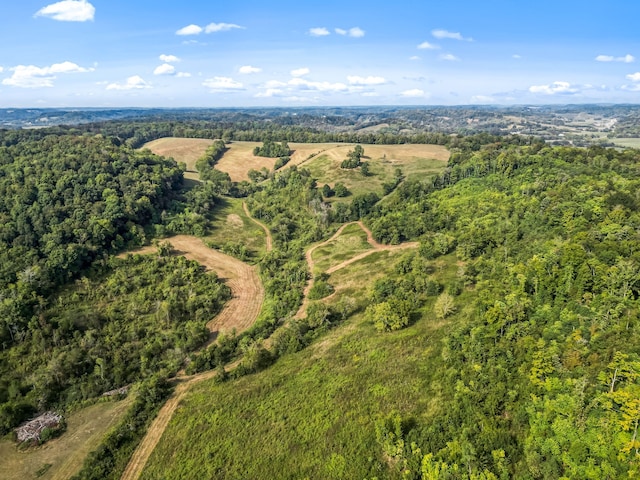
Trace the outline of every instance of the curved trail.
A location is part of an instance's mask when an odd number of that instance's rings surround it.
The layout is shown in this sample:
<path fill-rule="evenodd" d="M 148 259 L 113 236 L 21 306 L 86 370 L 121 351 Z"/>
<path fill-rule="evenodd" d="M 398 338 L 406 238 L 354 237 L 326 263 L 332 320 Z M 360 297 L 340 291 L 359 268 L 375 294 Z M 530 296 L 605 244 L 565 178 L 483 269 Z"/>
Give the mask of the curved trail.
<path fill-rule="evenodd" d="M 259 226 L 265 231 L 266 237 L 266 251 L 268 252 L 272 251 L 272 243 L 273 245 L 272 239 L 271 232 L 265 224 L 253 217 L 251 215 L 245 202 L 243 200 L 243 209 L 247 217 Z"/>
<path fill-rule="evenodd" d="M 223 309 L 214 319 L 207 323 L 207 327 L 211 333 L 210 343 L 214 341 L 219 332 L 235 330 L 240 332 L 250 327 L 255 321 L 260 311 L 264 297 L 264 290 L 255 268 L 225 254 L 209 248 L 199 238 L 183 235 L 167 238 L 178 254 L 199 262 L 209 270 L 215 271 L 218 275 L 232 289 L 232 296 Z M 173 393 L 161 408 L 147 431 L 145 436 L 134 452 L 121 478 L 123 480 L 131 480 L 139 478 L 149 458 L 159 441 L 182 398 L 194 384 L 216 376 L 216 371 L 212 370 L 191 376 L 178 376 L 176 379 L 178 383 Z M 155 247 L 148 247 L 132 252 L 142 254 L 155 252 Z M 227 368 L 233 368 L 238 362 L 227 365 Z"/>
<path fill-rule="evenodd" d="M 308 295 L 314 284 L 314 280 L 313 271 L 315 263 L 312 257 L 315 250 L 328 244 L 341 235 L 343 231 L 347 226 L 356 224 L 366 233 L 368 242 L 372 249 L 359 254 L 328 269 L 326 273 L 331 274 L 376 252 L 381 251 L 391 251 L 409 248 L 415 248 L 419 246 L 419 242 L 408 242 L 397 245 L 389 245 L 381 244 L 375 240 L 371 231 L 362 221 L 357 221 L 344 224 L 338 229 L 334 235 L 327 240 L 312 247 L 305 252 L 305 257 L 310 271 L 312 275 L 304 290 L 304 294 L 303 303 L 294 317 L 298 319 L 303 317 L 306 311 L 309 302 Z"/>

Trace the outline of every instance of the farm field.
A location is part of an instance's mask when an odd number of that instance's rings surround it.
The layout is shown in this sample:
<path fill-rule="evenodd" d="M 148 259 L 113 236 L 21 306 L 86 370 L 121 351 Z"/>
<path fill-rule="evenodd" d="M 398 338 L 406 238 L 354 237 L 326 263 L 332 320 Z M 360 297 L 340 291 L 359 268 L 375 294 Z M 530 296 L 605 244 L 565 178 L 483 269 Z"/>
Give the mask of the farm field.
<path fill-rule="evenodd" d="M 60 437 L 50 441 L 40 447 L 32 448 L 24 452 L 18 451 L 14 442 L 7 439 L 0 440 L 0 477 L 4 480 L 22 480 L 38 478 L 46 480 L 65 480 L 71 477 L 79 471 L 86 456 L 99 445 L 103 437 L 112 427 L 116 425 L 125 414 L 132 401 L 132 397 L 119 401 L 101 402 L 73 413 L 67 417 L 67 429 Z"/>
<path fill-rule="evenodd" d="M 446 148 L 438 145 L 411 144 L 403 145 L 363 145 L 365 152 L 364 160 L 370 162 L 372 176 L 363 177 L 358 170 L 340 170 L 340 162 L 346 158 L 348 151 L 354 148 L 355 144 L 319 143 L 288 143 L 293 152 L 289 165 L 302 165 L 310 169 L 318 179 L 319 184 L 327 183 L 333 186 L 337 182 L 343 182 L 354 194 L 375 190 L 381 190 L 384 182 L 390 181 L 396 168 L 401 168 L 406 178 L 430 175 L 438 172 L 445 166 L 450 154 Z M 218 162 L 216 168 L 229 174 L 233 181 L 249 180 L 248 170 L 273 169 L 276 158 L 255 157 L 252 150 L 262 142 L 232 142 L 227 145 L 228 149 Z M 187 165 L 185 178 L 193 180 L 199 179 L 194 164 L 212 142 L 212 140 L 172 137 L 155 140 L 144 145 L 154 153 L 172 158 Z"/>
<path fill-rule="evenodd" d="M 187 167 L 184 177 L 190 180 L 198 180 L 199 176 L 195 167 L 196 162 L 204 153 L 207 147 L 214 142 L 208 139 L 186 138 L 180 138 L 169 137 L 162 138 L 149 142 L 142 147 L 147 148 L 158 155 L 172 158 L 178 162 L 184 162 Z"/>

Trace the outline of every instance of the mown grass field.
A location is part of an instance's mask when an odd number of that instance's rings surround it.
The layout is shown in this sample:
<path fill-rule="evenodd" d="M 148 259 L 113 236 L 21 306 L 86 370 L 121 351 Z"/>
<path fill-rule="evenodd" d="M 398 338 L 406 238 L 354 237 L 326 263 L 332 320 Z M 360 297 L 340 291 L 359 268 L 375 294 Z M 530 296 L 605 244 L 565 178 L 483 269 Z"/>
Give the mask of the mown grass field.
<path fill-rule="evenodd" d="M 364 176 L 359 168 L 355 169 L 340 169 L 340 164 L 347 156 L 348 151 L 352 150 L 355 145 L 342 145 L 325 151 L 312 159 L 303 163 L 304 167 L 308 168 L 317 180 L 319 185 L 328 184 L 333 187 L 338 182 L 342 183 L 355 195 L 371 192 L 382 194 L 382 185 L 393 180 L 395 169 L 400 168 L 405 178 L 417 177 L 422 178 L 438 173 L 445 168 L 450 152 L 443 147 L 434 145 L 363 145 L 364 151 L 363 161 L 369 162 L 370 168 L 370 175 Z M 340 200 L 334 197 L 330 200 Z"/>
<path fill-rule="evenodd" d="M 184 177 L 189 180 L 198 180 L 199 176 L 195 167 L 196 162 L 204 153 L 207 147 L 213 143 L 212 139 L 180 138 L 169 137 L 162 138 L 149 142 L 142 147 L 147 148 L 158 155 L 172 158 L 178 162 L 184 162 L 187 167 Z"/>
<path fill-rule="evenodd" d="M 313 251 L 312 258 L 314 262 L 315 273 L 320 273 L 329 269 L 329 268 L 372 248 L 367 241 L 367 235 L 358 225 L 353 224 L 347 226 L 337 238 L 328 243 L 317 248 Z"/>
<path fill-rule="evenodd" d="M 8 439 L 0 439 L 0 477 L 4 480 L 24 480 L 37 478 L 47 480 L 67 480 L 79 471 L 86 456 L 99 445 L 104 435 L 123 418 L 133 399 L 127 399 L 120 401 L 101 402 L 78 411 L 68 416 L 67 421 L 67 429 L 60 437 L 50 441 L 39 447 L 32 448 L 20 452 L 13 441 Z"/>
<path fill-rule="evenodd" d="M 222 384 L 208 381 L 197 386 L 186 396 L 152 455 L 142 476 L 145 480 L 171 478 L 299 478 L 400 478 L 400 474 L 389 467 L 376 438 L 375 424 L 381 416 L 395 411 L 419 425 L 428 422 L 430 416 L 446 405 L 439 393 L 436 365 L 441 364 L 440 341 L 449 322 L 455 322 L 455 315 L 446 321 L 437 320 L 432 312 L 433 298 L 427 303 L 416 321 L 406 329 L 391 333 L 377 333 L 361 311 L 302 351 L 283 357 L 267 370 Z M 347 294 L 362 306 L 373 280 L 384 275 L 396 276 L 394 264 L 406 251 L 380 251 L 332 275 L 330 282 L 336 287 L 337 294 L 329 300 L 336 303 Z M 453 276 L 457 268 L 454 257 L 443 259 L 441 267 L 433 267 L 435 277 Z M 455 302 L 461 307 L 472 292 L 464 292 Z"/>
<path fill-rule="evenodd" d="M 449 152 L 445 147 L 434 145 L 363 145 L 365 152 L 364 160 L 370 162 L 371 175 L 365 178 L 358 170 L 342 170 L 339 165 L 346 157 L 348 151 L 353 149 L 356 144 L 318 143 L 288 143 L 293 152 L 289 165 L 301 165 L 310 169 L 318 180 L 319 185 L 326 183 L 332 186 L 337 182 L 342 182 L 355 194 L 372 191 L 381 192 L 383 183 L 390 181 L 396 168 L 401 168 L 406 178 L 416 176 L 423 177 L 437 173 L 444 168 L 449 157 Z M 253 156 L 253 149 L 262 142 L 230 142 L 224 156 L 218 161 L 216 168 L 229 174 L 233 181 L 249 180 L 247 173 L 252 169 L 257 170 L 264 168 L 272 170 L 277 159 Z M 195 166 L 197 159 L 201 157 L 212 141 L 204 139 L 180 138 L 169 137 L 148 142 L 144 147 L 157 154 L 172 158 L 187 165 L 186 179 L 195 180 L 199 179 Z"/>

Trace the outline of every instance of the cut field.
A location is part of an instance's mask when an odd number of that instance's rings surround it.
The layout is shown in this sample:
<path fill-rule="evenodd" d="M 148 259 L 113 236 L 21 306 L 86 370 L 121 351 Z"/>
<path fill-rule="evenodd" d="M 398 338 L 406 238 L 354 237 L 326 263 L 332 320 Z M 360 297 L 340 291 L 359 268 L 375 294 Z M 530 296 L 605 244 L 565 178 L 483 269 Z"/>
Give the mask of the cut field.
<path fill-rule="evenodd" d="M 361 253 L 372 249 L 373 248 L 367 241 L 367 233 L 357 224 L 348 224 L 341 232 L 339 236 L 331 240 L 327 243 L 323 243 L 313 250 L 312 254 L 312 258 L 314 266 L 314 274 L 324 272 L 330 268 L 339 264 Z"/>
<path fill-rule="evenodd" d="M 151 150 L 154 154 L 172 158 L 178 162 L 184 162 L 187 167 L 184 177 L 190 180 L 199 180 L 199 176 L 195 167 L 196 162 L 213 142 L 213 140 L 192 138 L 183 138 L 165 137 L 147 143 L 142 147 Z"/>
<path fill-rule="evenodd" d="M 342 145 L 327 150 L 302 164 L 312 172 L 313 177 L 317 179 L 318 185 L 328 184 L 333 187 L 338 182 L 342 183 L 355 195 L 373 191 L 382 195 L 382 185 L 393 180 L 396 168 L 400 168 L 405 178 L 424 178 L 438 173 L 444 169 L 450 154 L 445 147 L 434 145 L 363 145 L 364 153 L 363 161 L 369 162 L 370 170 L 370 175 L 364 176 L 359 169 L 340 169 L 341 162 L 347 158 L 347 153 L 354 148 L 355 144 L 351 145 Z"/>
<path fill-rule="evenodd" d="M 288 143 L 293 152 L 289 165 L 301 165 L 310 169 L 321 185 L 325 183 L 333 186 L 337 182 L 343 182 L 354 194 L 372 191 L 382 191 L 382 184 L 391 180 L 396 168 L 401 168 L 406 178 L 423 177 L 437 173 L 445 167 L 450 154 L 446 147 L 435 145 L 412 144 L 394 145 L 362 145 L 365 152 L 364 160 L 369 161 L 372 175 L 367 177 L 362 176 L 359 170 L 344 170 L 340 168 L 341 161 L 345 159 L 348 151 L 353 149 L 356 144 L 322 143 Z M 216 165 L 216 169 L 228 173 L 233 181 L 249 180 L 248 173 L 251 169 L 258 170 L 265 168 L 272 171 L 277 159 L 253 156 L 253 151 L 256 146 L 261 146 L 262 142 L 246 142 L 238 141 L 228 143 L 226 152 Z M 186 179 L 195 180 L 199 179 L 195 166 L 196 161 L 203 155 L 206 149 L 214 141 L 205 139 L 181 138 L 168 137 L 149 142 L 144 147 L 157 154 L 172 158 L 187 165 Z"/>
<path fill-rule="evenodd" d="M 0 443 L 0 477 L 4 480 L 20 480 L 40 478 L 46 480 L 65 480 L 70 478 L 79 471 L 87 454 L 97 448 L 105 434 L 123 418 L 132 401 L 131 397 L 121 401 L 101 402 L 78 411 L 68 416 L 67 421 L 67 428 L 63 435 L 40 446 L 23 451 L 18 451 L 13 441 L 2 439 Z"/>

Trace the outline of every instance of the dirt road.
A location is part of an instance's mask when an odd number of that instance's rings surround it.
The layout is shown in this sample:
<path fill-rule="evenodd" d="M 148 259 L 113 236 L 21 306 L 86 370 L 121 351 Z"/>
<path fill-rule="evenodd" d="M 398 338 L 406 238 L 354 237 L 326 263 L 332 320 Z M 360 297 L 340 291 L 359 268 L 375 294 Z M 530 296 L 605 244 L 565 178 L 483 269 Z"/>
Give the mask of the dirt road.
<path fill-rule="evenodd" d="M 251 216 L 245 201 L 243 203 L 243 209 L 248 218 L 258 225 L 265 231 L 266 237 L 266 251 L 268 252 L 272 251 L 272 245 L 273 243 L 271 233 L 267 226 L 265 224 Z"/>
<path fill-rule="evenodd" d="M 229 332 L 234 328 L 238 334 L 251 326 L 258 317 L 264 297 L 264 290 L 257 273 L 257 269 L 218 251 L 208 248 L 199 238 L 183 235 L 179 235 L 165 240 L 171 243 L 176 253 L 199 262 L 211 271 L 215 271 L 220 279 L 232 289 L 232 297 L 218 315 L 206 325 L 212 335 L 212 342 L 219 332 Z M 159 441 L 182 398 L 194 384 L 216 376 L 216 371 L 208 371 L 196 375 L 179 377 L 176 389 L 163 406 L 131 458 L 121 478 L 123 480 L 131 480 L 139 478 L 149 457 Z M 147 254 L 155 252 L 155 247 L 146 247 L 131 253 Z M 226 368 L 232 368 L 236 364 L 230 364 Z"/>
<path fill-rule="evenodd" d="M 304 290 L 304 297 L 302 305 L 294 317 L 299 319 L 304 317 L 309 302 L 308 295 L 314 284 L 313 272 L 315 265 L 313 258 L 313 254 L 315 250 L 328 244 L 341 235 L 343 231 L 347 226 L 356 224 L 367 234 L 367 242 L 371 245 L 372 249 L 359 254 L 328 269 L 326 273 L 330 274 L 364 258 L 378 251 L 390 251 L 409 248 L 418 248 L 419 242 L 408 242 L 397 245 L 389 245 L 381 244 L 375 240 L 371 231 L 362 221 L 358 221 L 342 225 L 331 238 L 308 249 L 305 253 L 307 263 L 312 276 Z"/>

